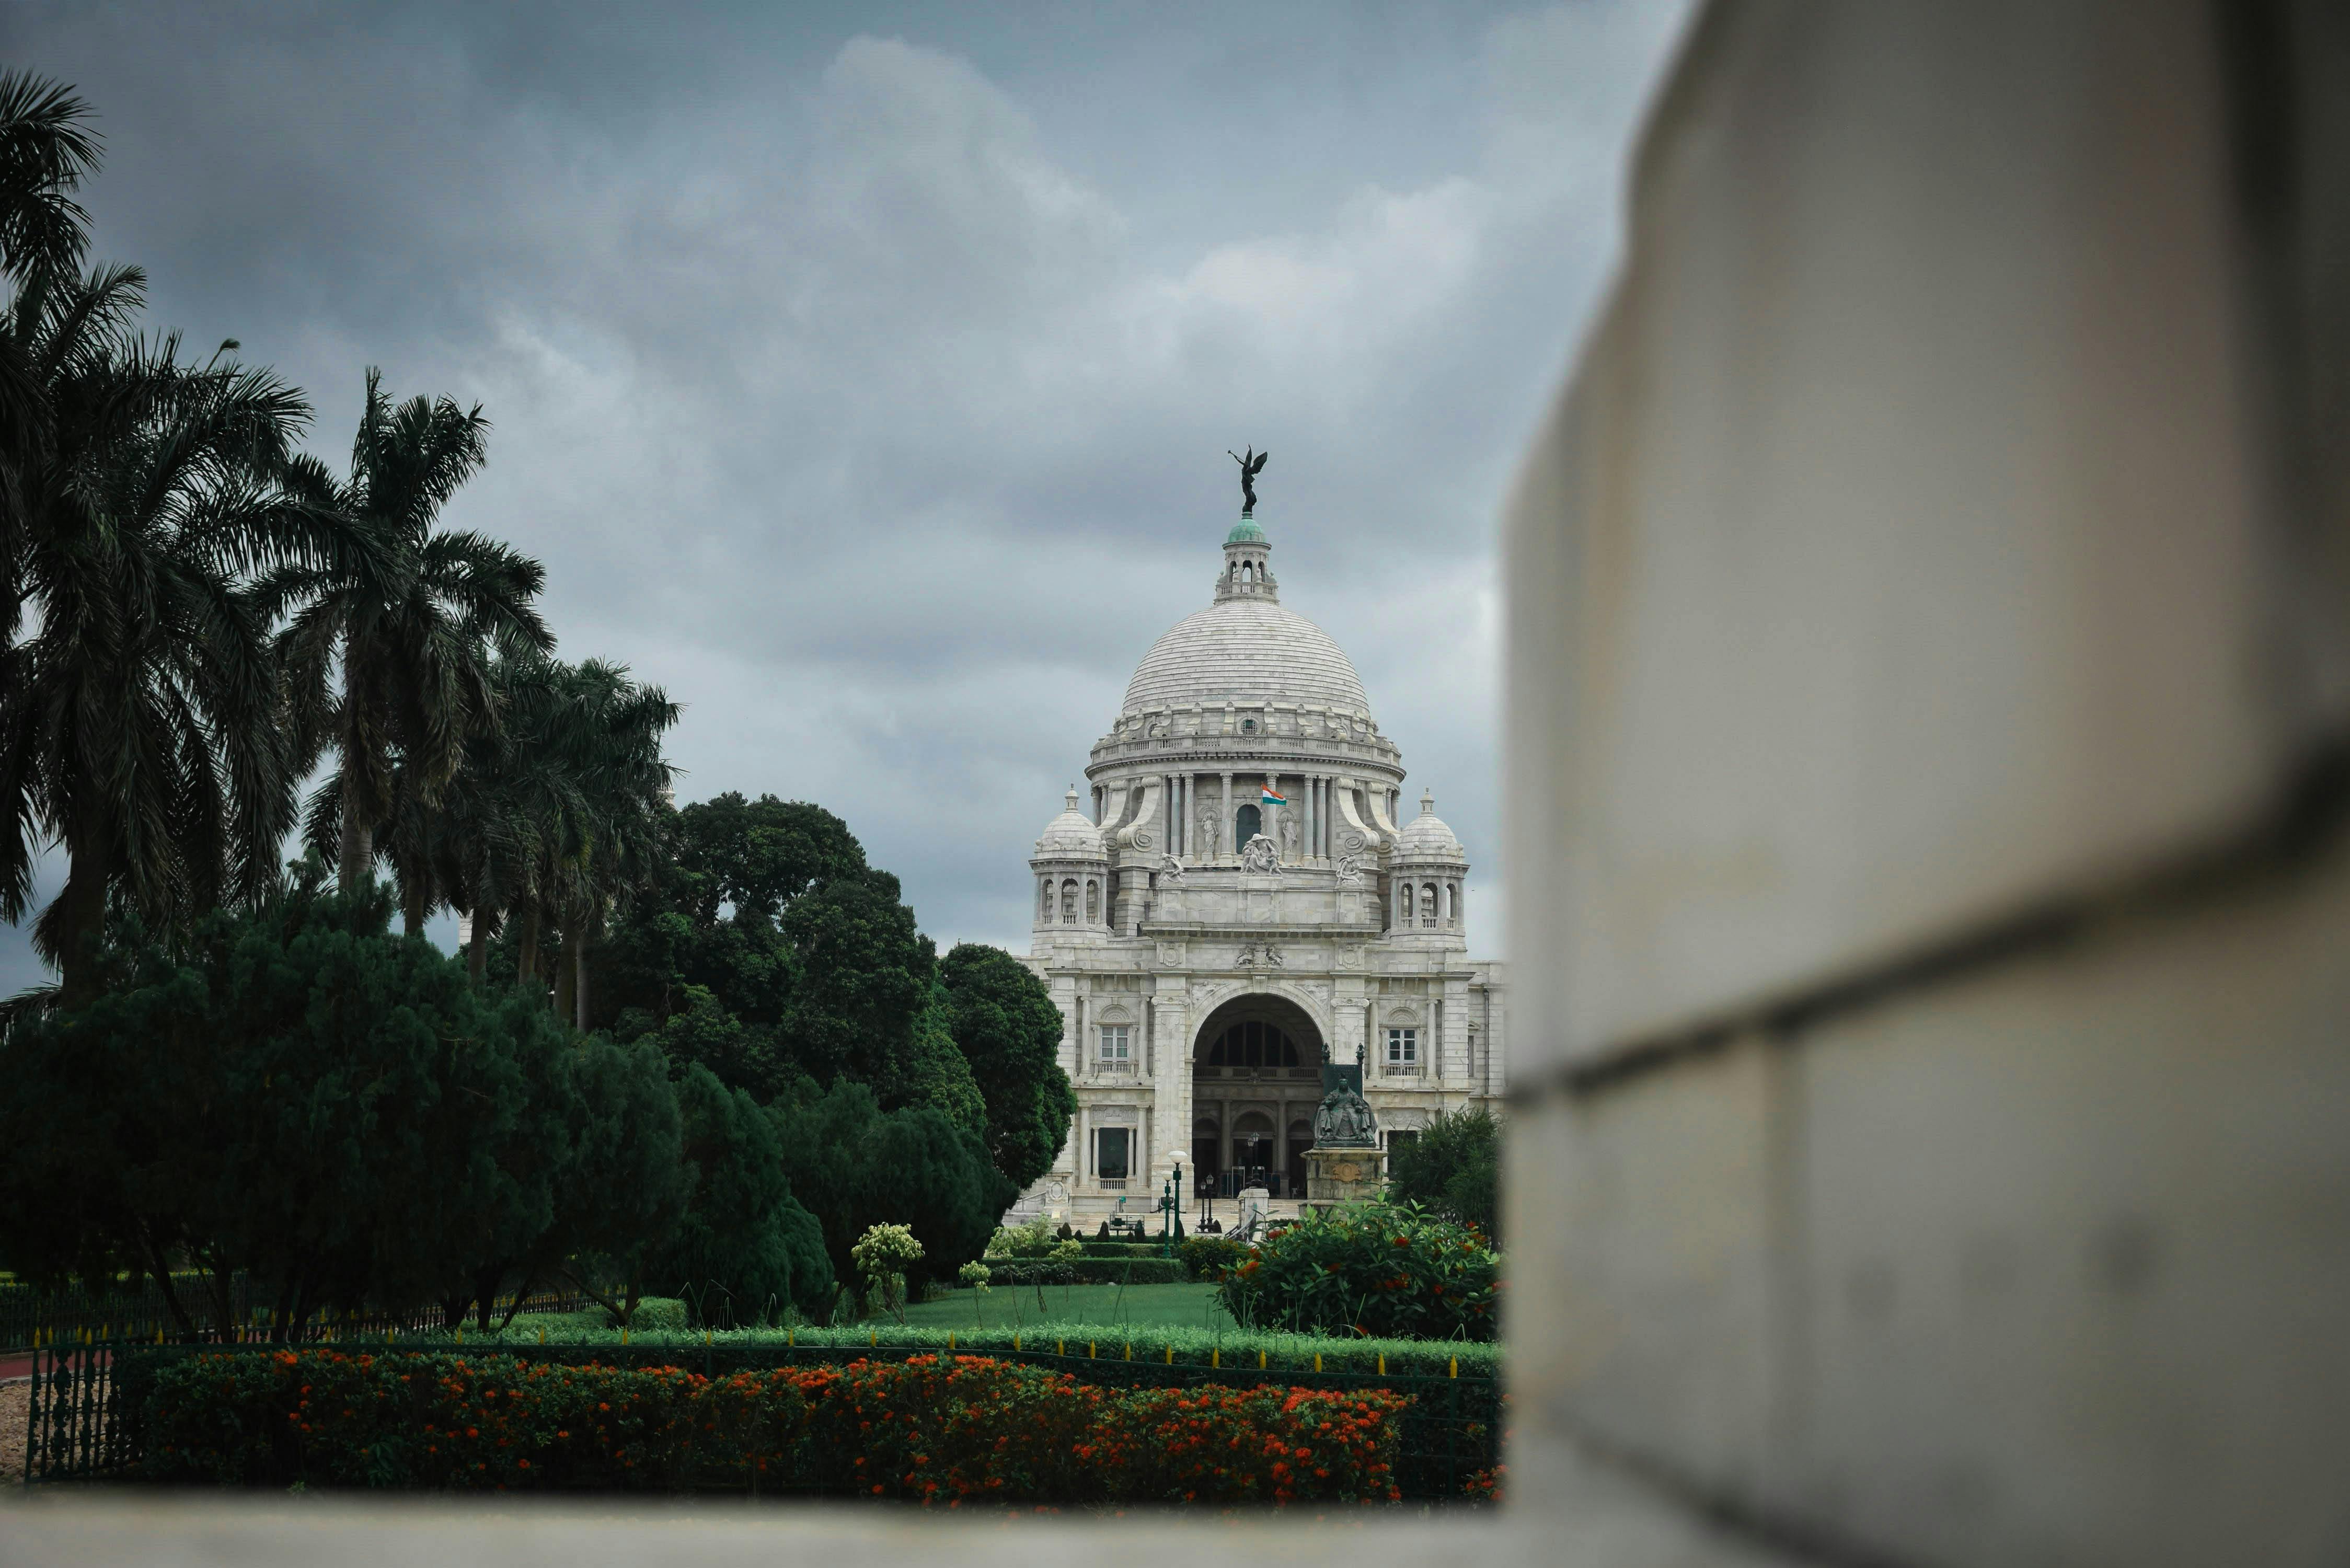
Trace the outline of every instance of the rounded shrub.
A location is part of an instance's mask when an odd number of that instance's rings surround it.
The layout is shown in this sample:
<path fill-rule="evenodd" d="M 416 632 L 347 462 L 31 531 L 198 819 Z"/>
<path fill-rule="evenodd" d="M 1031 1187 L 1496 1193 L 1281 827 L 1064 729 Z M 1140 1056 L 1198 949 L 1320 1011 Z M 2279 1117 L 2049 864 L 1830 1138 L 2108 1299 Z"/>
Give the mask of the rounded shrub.
<path fill-rule="evenodd" d="M 1250 1328 L 1379 1337 L 1491 1341 L 1497 1334 L 1496 1294 L 1499 1259 L 1482 1231 L 1410 1205 L 1366 1204 L 1315 1212 L 1272 1231 L 1225 1272 L 1220 1295 L 1234 1320 Z"/>

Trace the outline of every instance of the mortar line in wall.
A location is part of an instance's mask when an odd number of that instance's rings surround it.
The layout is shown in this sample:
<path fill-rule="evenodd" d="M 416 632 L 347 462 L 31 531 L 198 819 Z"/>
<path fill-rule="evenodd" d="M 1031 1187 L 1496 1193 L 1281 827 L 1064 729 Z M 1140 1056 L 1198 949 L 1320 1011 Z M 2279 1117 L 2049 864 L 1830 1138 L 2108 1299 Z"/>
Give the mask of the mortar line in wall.
<path fill-rule="evenodd" d="M 2316 747 L 2272 801 L 2245 824 L 2087 888 L 2042 898 L 2022 909 L 1974 924 L 1918 949 L 1787 996 L 1753 1003 L 1700 1023 L 1623 1043 L 1579 1061 L 1553 1064 L 1508 1087 L 1507 1103 L 1526 1107 L 1559 1096 L 1582 1099 L 1696 1058 L 1716 1054 L 1750 1037 L 1778 1046 L 1797 1046 L 1820 1025 L 2124 931 L 2147 922 L 2288 878 L 2314 866 L 2340 837 L 2350 816 L 2350 737 L 2337 736 Z"/>
<path fill-rule="evenodd" d="M 1925 1568 L 1919 1560 L 1897 1555 L 1699 1480 L 1678 1467 L 1643 1452 L 1612 1443 L 1569 1419 L 1565 1425 L 1569 1440 L 1590 1460 L 1612 1469 L 1701 1519 L 1725 1534 L 1818 1568 Z"/>

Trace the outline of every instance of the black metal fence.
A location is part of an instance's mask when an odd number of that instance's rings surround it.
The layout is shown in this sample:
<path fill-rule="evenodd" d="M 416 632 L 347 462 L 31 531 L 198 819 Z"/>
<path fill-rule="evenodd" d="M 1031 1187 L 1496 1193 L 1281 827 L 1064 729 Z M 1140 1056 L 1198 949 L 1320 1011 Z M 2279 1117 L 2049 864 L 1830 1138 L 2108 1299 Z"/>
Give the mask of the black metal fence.
<path fill-rule="evenodd" d="M 233 1342 L 257 1337 L 304 1341 L 363 1334 L 432 1332 L 442 1328 L 444 1315 L 437 1307 L 318 1314 L 290 1330 L 274 1317 L 270 1305 L 247 1276 L 239 1273 L 229 1281 L 225 1292 L 193 1275 L 174 1276 L 173 1290 L 182 1312 L 175 1314 L 162 1289 L 151 1276 L 111 1289 L 90 1290 L 80 1285 L 44 1290 L 16 1282 L 0 1282 L 0 1353 L 118 1340 L 135 1343 L 187 1339 L 192 1325 L 198 1336 Z M 589 1299 L 576 1291 L 536 1291 L 519 1302 L 510 1294 L 493 1303 L 493 1320 L 503 1318 L 508 1311 L 555 1312 L 579 1310 Z M 223 1293 L 227 1297 L 225 1321 L 220 1305 Z"/>
<path fill-rule="evenodd" d="M 1471 1478 L 1499 1462 L 1502 1436 L 1502 1389 L 1491 1376 L 1445 1376 L 1268 1369 L 1211 1349 L 1208 1363 L 1133 1355 L 1128 1345 L 1123 1355 L 988 1351 L 988 1355 L 1071 1374 L 1080 1382 L 1120 1387 L 1274 1386 L 1337 1390 L 1384 1389 L 1409 1397 L 1398 1458 L 1398 1486 L 1407 1501 L 1437 1501 L 1464 1499 Z M 36 1355 L 25 1474 L 27 1482 L 132 1478 L 144 1456 L 140 1417 L 161 1371 L 179 1358 L 229 1350 L 265 1354 L 283 1347 L 274 1345 L 114 1343 L 57 1346 Z M 396 1341 L 392 1349 L 424 1353 L 473 1351 L 557 1364 L 684 1367 L 713 1377 L 791 1365 L 819 1365 L 941 1354 L 936 1346 L 814 1346 L 681 1334 L 652 1336 L 627 1345 L 606 1342 L 526 1344 L 433 1337 Z M 364 1337 L 381 1345 L 381 1334 Z"/>

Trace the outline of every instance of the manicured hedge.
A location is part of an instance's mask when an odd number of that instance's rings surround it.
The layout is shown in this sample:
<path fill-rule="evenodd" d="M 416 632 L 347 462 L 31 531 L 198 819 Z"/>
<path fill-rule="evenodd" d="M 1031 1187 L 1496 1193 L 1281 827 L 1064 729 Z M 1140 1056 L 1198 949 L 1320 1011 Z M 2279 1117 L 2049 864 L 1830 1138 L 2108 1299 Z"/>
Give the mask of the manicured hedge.
<path fill-rule="evenodd" d="M 1187 1282 L 1195 1277 L 1189 1264 L 1182 1259 L 1153 1256 L 1118 1259 L 1088 1257 L 1067 1260 L 1040 1259 L 986 1259 L 991 1285 L 1107 1283 L 1154 1284 Z"/>
<path fill-rule="evenodd" d="M 1275 1371 L 1321 1372 L 1492 1380 L 1499 1377 L 1503 1349 L 1497 1343 L 1346 1336 L 1167 1324 L 1124 1325 L 1083 1321 L 1042 1320 L 1020 1326 L 934 1327 L 879 1322 L 837 1328 L 805 1326 L 714 1333 L 629 1333 L 590 1327 L 539 1334 L 533 1329 L 418 1341 L 403 1335 L 396 1347 L 484 1353 L 504 1345 L 525 1347 L 536 1357 L 557 1353 L 575 1361 L 610 1359 L 647 1364 L 671 1358 L 691 1366 L 764 1366 L 795 1347 L 983 1354 L 1009 1357 L 1054 1356 L 1148 1359 L 1199 1367 L 1260 1368 Z"/>
<path fill-rule="evenodd" d="M 680 1490 L 726 1487 L 874 1496 L 946 1503 L 1367 1502 L 1392 1501 L 1406 1397 L 1383 1389 L 1337 1391 L 1280 1387 L 1114 1388 L 994 1358 L 937 1355 L 763 1368 L 710 1376 L 678 1366 L 574 1365 L 508 1355 L 319 1350 L 202 1354 L 158 1368 L 142 1398 L 143 1478 L 160 1481 L 450 1490 Z"/>
<path fill-rule="evenodd" d="M 1180 1246 L 1180 1254 L 1194 1278 L 1219 1282 L 1229 1269 L 1238 1266 L 1248 1255 L 1249 1247 L 1242 1241 L 1223 1236 L 1211 1234 L 1188 1237 Z"/>

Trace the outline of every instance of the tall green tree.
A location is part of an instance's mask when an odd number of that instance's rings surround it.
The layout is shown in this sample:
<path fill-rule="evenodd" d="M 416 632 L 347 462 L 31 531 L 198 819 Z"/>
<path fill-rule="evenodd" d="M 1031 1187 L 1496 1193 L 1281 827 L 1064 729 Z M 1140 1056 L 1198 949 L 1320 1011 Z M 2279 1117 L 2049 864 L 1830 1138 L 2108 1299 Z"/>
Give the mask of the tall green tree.
<path fill-rule="evenodd" d="M 519 917 L 516 977 L 539 985 L 545 937 L 551 931 L 561 939 L 554 989 L 557 1012 L 585 1028 L 588 1003 L 588 956 L 611 910 L 651 879 L 667 852 L 672 813 L 666 797 L 676 771 L 661 753 L 661 739 L 681 711 L 660 688 L 631 680 L 626 668 L 594 659 L 575 666 L 529 654 L 497 660 L 491 687 L 504 720 L 496 732 L 476 733 L 463 768 L 417 832 L 427 840 L 394 855 L 432 860 L 430 871 L 473 917 L 472 964 L 482 975 L 492 929 L 508 917 Z"/>
<path fill-rule="evenodd" d="M 843 1078 L 871 1085 L 886 1106 L 906 1105 L 925 1095 L 944 1064 L 919 1058 L 917 1031 L 931 1001 L 936 970 L 934 950 L 904 902 L 897 877 L 870 866 L 845 822 L 813 805 L 730 794 L 682 808 L 669 830 L 669 857 L 602 950 L 605 998 L 588 1016 L 630 1035 L 655 1033 L 675 1055 L 705 1063 L 726 1082 L 772 1102 L 803 1075 L 827 1085 Z"/>
<path fill-rule="evenodd" d="M 488 422 L 480 410 L 420 395 L 396 405 L 382 389 L 380 372 L 370 367 L 348 474 L 338 482 L 317 465 L 305 470 L 316 504 L 357 520 L 373 540 L 381 565 L 361 571 L 306 567 L 275 572 L 268 581 L 270 607 L 291 614 L 279 643 L 286 665 L 298 738 L 309 757 L 331 750 L 337 766 L 329 787 L 340 820 L 334 857 L 348 897 L 373 873 L 377 836 L 403 789 L 429 807 L 462 765 L 468 736 L 499 722 L 488 675 L 492 652 L 546 652 L 554 641 L 534 602 L 545 580 L 540 564 L 484 535 L 440 527 L 440 513 L 485 460 Z"/>
<path fill-rule="evenodd" d="M 356 904 L 296 889 L 248 911 L 212 914 L 171 946 L 139 939 L 113 959 L 121 977 L 87 1007 L 18 1022 L 0 1054 L 0 1246 L 16 1265 L 51 1273 L 89 1260 L 93 1241 L 77 1238 L 72 1250 L 41 1216 L 82 1185 L 81 1215 L 112 1251 L 161 1278 L 184 1321 L 226 1322 L 228 1281 L 242 1270 L 262 1283 L 283 1323 L 338 1305 L 444 1303 L 453 1316 L 486 1265 L 528 1247 L 550 1227 L 564 1169 L 559 1063 L 570 1038 L 546 1011 L 516 995 L 484 995 L 426 940 L 389 936 L 390 904 L 374 890 Z M 180 1258 L 202 1270 L 210 1310 L 182 1298 L 168 1276 Z"/>
<path fill-rule="evenodd" d="M 8 316 L 0 335 L 0 643 L 13 642 L 21 617 L 20 555 L 34 520 L 27 516 L 27 488 L 50 457 L 56 438 L 54 401 L 35 340 L 50 317 L 52 290 L 77 278 L 88 244 L 88 219 L 76 194 L 99 163 L 99 137 L 86 124 L 89 107 L 68 88 L 26 71 L 0 70 L 0 276 L 9 286 Z"/>
<path fill-rule="evenodd" d="M 1019 1189 L 993 1166 L 979 1135 L 955 1127 L 941 1112 L 924 1105 L 885 1110 L 869 1086 L 846 1079 L 823 1091 L 805 1078 L 769 1109 L 778 1130 L 780 1158 L 794 1196 L 816 1219 L 837 1281 L 856 1277 L 850 1248 L 872 1223 L 907 1223 L 924 1248 L 924 1256 L 908 1275 L 917 1291 L 927 1279 L 953 1279 L 960 1266 L 979 1257 Z"/>
<path fill-rule="evenodd" d="M 142 292 L 136 274 L 124 269 L 21 291 L 1 329 L 34 372 L 48 421 L 34 462 L 16 464 L 12 600 L 37 608 L 32 635 L 9 637 L 0 692 L 0 801 L 17 826 L 0 879 L 0 916 L 22 918 L 35 838 L 61 840 L 68 858 L 68 884 L 35 926 L 36 945 L 63 972 L 62 1000 L 75 1006 L 89 998 L 93 943 L 117 892 L 156 920 L 182 919 L 225 897 L 252 897 L 274 877 L 279 842 L 293 820 L 296 764 L 279 723 L 268 605 L 249 585 L 256 568 L 365 571 L 368 545 L 332 511 L 313 504 L 294 479 L 289 446 L 308 416 L 301 397 L 267 370 L 241 366 L 224 350 L 202 365 L 182 362 L 175 336 L 150 345 L 129 335 Z"/>
<path fill-rule="evenodd" d="M 699 1065 L 688 1067 L 676 1084 L 687 1159 L 693 1170 L 693 1189 L 684 1214 L 651 1259 L 652 1277 L 695 1303 L 702 1321 L 723 1324 L 769 1322 L 786 1305 L 819 1314 L 832 1296 L 834 1276 L 816 1220 L 794 1198 L 775 1124 L 748 1094 L 726 1087 Z"/>
<path fill-rule="evenodd" d="M 1501 1236 L 1499 1190 L 1501 1127 L 1489 1107 L 1481 1105 L 1435 1116 L 1413 1138 L 1390 1153 L 1388 1191 L 1391 1198 L 1414 1203 L 1461 1222 L 1478 1226 L 1499 1245 Z"/>
<path fill-rule="evenodd" d="M 1057 1060 L 1065 1023 L 1042 981 L 1015 957 L 994 946 L 963 943 L 951 950 L 940 967 L 941 980 L 946 994 L 948 1031 L 968 1063 L 986 1103 L 985 1142 L 995 1168 L 1023 1189 L 1047 1171 L 1069 1135 L 1076 1106 L 1075 1092 Z"/>
<path fill-rule="evenodd" d="M 573 1059 L 572 1128 L 567 1145 L 570 1158 L 559 1192 L 555 1224 L 523 1270 L 527 1277 L 544 1278 L 557 1271 L 598 1299 L 625 1324 L 648 1289 L 649 1271 L 681 1223 L 693 1197 L 696 1171 L 684 1156 L 684 1120 L 666 1059 L 648 1043 L 622 1046 L 592 1035 L 580 1043 Z"/>

